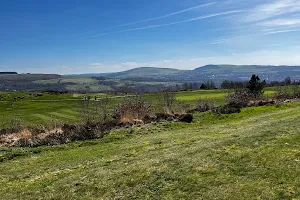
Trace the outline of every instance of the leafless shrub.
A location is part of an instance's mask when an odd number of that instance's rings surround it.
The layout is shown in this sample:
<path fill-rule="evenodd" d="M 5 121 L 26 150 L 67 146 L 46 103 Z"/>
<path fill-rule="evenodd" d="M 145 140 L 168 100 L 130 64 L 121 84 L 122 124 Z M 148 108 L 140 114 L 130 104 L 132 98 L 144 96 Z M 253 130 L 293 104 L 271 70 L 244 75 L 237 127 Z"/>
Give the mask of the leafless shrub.
<path fill-rule="evenodd" d="M 101 123 L 107 121 L 109 118 L 108 112 L 109 98 L 107 97 L 94 101 L 87 99 L 79 103 L 78 116 L 78 117 L 83 124 L 90 124 Z"/>
<path fill-rule="evenodd" d="M 289 99 L 300 98 L 300 87 L 296 85 L 292 85 L 294 86 L 280 86 L 276 87 L 275 92 L 275 97 L 277 100 L 281 100 L 283 101 Z"/>
<path fill-rule="evenodd" d="M 187 114 L 191 108 L 190 104 L 187 103 L 183 101 L 177 100 L 176 100 L 174 104 L 173 105 L 173 106 L 169 112 L 166 112 L 174 115 L 180 115 Z"/>
<path fill-rule="evenodd" d="M 233 93 L 229 93 L 225 98 L 226 105 L 233 108 L 241 108 L 246 107 L 251 100 L 255 98 L 249 93 L 245 91 L 236 91 Z"/>
<path fill-rule="evenodd" d="M 190 105 L 185 102 L 177 100 L 176 97 L 175 93 L 167 92 L 163 92 L 158 95 L 158 100 L 156 106 L 155 112 L 157 113 L 180 114 L 185 114 L 190 109 Z"/>
<path fill-rule="evenodd" d="M 152 112 L 152 104 L 138 96 L 135 96 L 131 97 L 125 97 L 122 101 L 122 102 L 117 105 L 113 112 L 113 118 L 118 120 L 122 122 L 128 122 L 133 123 L 135 119 L 136 120 L 143 120 L 145 116 L 151 114 Z"/>
<path fill-rule="evenodd" d="M 211 110 L 213 110 L 216 106 L 216 102 L 213 100 L 203 99 L 199 99 L 198 101 L 197 99 L 195 111 L 200 112 L 205 112 Z"/>
<path fill-rule="evenodd" d="M 172 110 L 174 107 L 175 102 L 176 104 L 176 98 L 175 93 L 167 92 L 163 92 L 159 94 L 158 99 L 160 103 L 164 104 L 164 107 L 168 109 L 168 110 Z"/>
<path fill-rule="evenodd" d="M 213 113 L 218 114 L 228 114 L 237 113 L 241 112 L 241 108 L 246 107 L 250 104 L 248 103 L 252 101 L 250 100 L 256 99 L 256 97 L 250 93 L 244 90 L 237 90 L 233 93 L 229 93 L 225 98 L 225 104 L 224 106 L 216 107 L 217 108 L 213 109 Z"/>

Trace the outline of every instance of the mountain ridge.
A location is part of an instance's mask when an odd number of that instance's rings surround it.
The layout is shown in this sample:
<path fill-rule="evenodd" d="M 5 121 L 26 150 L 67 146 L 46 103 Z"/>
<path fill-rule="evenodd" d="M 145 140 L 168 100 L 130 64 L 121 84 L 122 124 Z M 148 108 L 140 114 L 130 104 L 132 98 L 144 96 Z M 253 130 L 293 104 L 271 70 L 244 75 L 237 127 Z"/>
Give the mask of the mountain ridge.
<path fill-rule="evenodd" d="M 253 74 L 258 74 L 263 78 L 270 81 L 281 80 L 288 76 L 293 77 L 298 80 L 300 80 L 300 66 L 278 65 L 238 65 L 222 64 L 218 65 L 214 64 L 210 64 L 204 66 L 198 67 L 192 70 L 183 70 L 171 68 L 145 67 L 141 67 L 128 70 L 120 72 L 111 73 L 95 74 L 91 74 L 88 76 L 101 76 L 109 78 L 116 78 L 133 80 L 138 79 L 144 78 L 145 80 L 149 79 L 163 81 L 199 81 L 217 79 L 216 81 L 218 82 L 222 80 L 244 80 Z"/>
<path fill-rule="evenodd" d="M 214 81 L 218 87 L 224 80 L 237 81 L 248 81 L 250 77 L 254 74 L 258 75 L 262 80 L 266 80 L 268 82 L 277 81 L 281 81 L 288 77 L 292 80 L 300 81 L 300 66 L 280 66 L 258 65 L 212 65 L 212 64 L 196 68 L 193 70 L 181 70 L 169 68 L 163 68 L 145 67 L 137 68 L 121 72 L 113 73 L 71 75 L 39 74 L 16 74 L 0 75 L 0 91 L 57 91 L 84 92 L 121 92 L 128 89 L 140 92 L 152 92 L 159 91 L 163 89 L 174 88 L 187 83 L 200 84 L 205 83 L 208 81 Z"/>

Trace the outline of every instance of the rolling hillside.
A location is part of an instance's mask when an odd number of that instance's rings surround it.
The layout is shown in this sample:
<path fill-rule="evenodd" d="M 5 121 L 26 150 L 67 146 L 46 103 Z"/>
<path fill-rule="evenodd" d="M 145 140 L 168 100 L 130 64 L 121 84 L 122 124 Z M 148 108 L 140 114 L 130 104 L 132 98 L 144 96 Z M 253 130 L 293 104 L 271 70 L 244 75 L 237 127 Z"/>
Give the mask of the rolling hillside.
<path fill-rule="evenodd" d="M 180 70 L 164 68 L 152 68 L 146 67 L 138 68 L 122 72 L 106 74 L 102 74 L 102 76 L 106 77 L 126 79 L 133 80 L 139 80 L 139 78 L 143 78 L 146 80 L 154 81 L 152 80 L 161 81 L 179 81 L 177 82 L 200 81 L 213 80 L 219 83 L 226 79 L 229 80 L 248 80 L 252 74 L 257 74 L 264 79 L 268 81 L 278 81 L 283 79 L 289 76 L 296 80 L 300 80 L 300 66 L 277 66 L 255 65 L 208 65 L 200 67 L 193 70 Z"/>
<path fill-rule="evenodd" d="M 127 91 L 124 93 L 141 92 L 153 92 L 165 89 L 174 88 L 187 82 L 203 83 L 209 80 L 213 80 L 218 85 L 225 80 L 238 80 L 243 81 L 248 80 L 251 75 L 255 74 L 259 75 L 261 79 L 268 81 L 280 81 L 289 76 L 293 80 L 300 81 L 300 66 L 270 66 L 248 65 L 208 65 L 192 70 L 182 70 L 167 68 L 141 67 L 122 72 L 110 73 L 72 75 L 66 76 L 51 74 L 4 74 L 0 75 L 0 91 L 58 91 L 83 92 L 122 92 Z"/>

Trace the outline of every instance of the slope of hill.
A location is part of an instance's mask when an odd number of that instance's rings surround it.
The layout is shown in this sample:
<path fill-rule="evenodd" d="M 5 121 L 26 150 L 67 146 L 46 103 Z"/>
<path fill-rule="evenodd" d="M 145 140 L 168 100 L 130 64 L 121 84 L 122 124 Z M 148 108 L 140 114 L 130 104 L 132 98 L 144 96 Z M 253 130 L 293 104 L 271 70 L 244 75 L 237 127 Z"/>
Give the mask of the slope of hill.
<path fill-rule="evenodd" d="M 0 77 L 0 91 L 11 91 L 15 90 L 20 91 L 36 91 L 49 89 L 44 85 L 40 85 L 42 84 L 35 83 L 35 81 L 43 80 L 58 79 L 62 76 L 61 75 L 53 74 L 1 74 Z M 62 90 L 63 88 L 57 85 L 56 89 Z"/>
<path fill-rule="evenodd" d="M 125 93 L 142 92 L 154 92 L 164 88 L 173 87 L 178 83 L 175 82 L 164 82 L 166 81 L 159 82 L 156 80 L 144 78 L 140 75 L 139 80 L 126 80 L 122 79 L 105 77 L 77 76 L 68 76 L 45 74 L 20 74 L 18 75 L 0 75 L 0 91 L 65 91 L 78 93 L 82 93 L 117 92 Z"/>
<path fill-rule="evenodd" d="M 111 73 L 88 74 L 80 74 L 82 75 L 98 77 L 107 77 L 116 78 L 127 79 L 132 78 L 130 79 L 141 78 L 152 78 L 161 79 L 165 77 L 166 76 L 177 74 L 182 72 L 186 70 L 181 70 L 169 68 L 165 68 L 147 67 L 139 67 L 141 68 L 136 68 L 129 70 L 121 72 Z"/>
<path fill-rule="evenodd" d="M 264 79 L 271 81 L 277 80 L 281 80 L 287 77 L 288 76 L 293 77 L 293 79 L 300 79 L 300 66 L 280 66 L 258 65 L 207 65 L 205 66 L 194 69 L 196 70 L 193 71 L 198 73 L 196 74 L 202 74 L 208 76 L 212 76 L 215 78 L 226 79 L 224 78 L 239 80 L 247 79 L 253 74 L 258 74 Z"/>
<path fill-rule="evenodd" d="M 147 76 L 154 77 L 158 77 L 170 75 L 176 74 L 181 72 L 181 70 L 174 69 L 168 68 L 163 68 L 145 67 L 140 67 L 142 68 L 137 68 L 129 70 L 124 72 L 120 72 L 113 74 L 109 74 L 108 77 L 126 78 L 135 77 L 143 77 Z"/>
<path fill-rule="evenodd" d="M 127 129 L 115 130 L 101 140 L 78 142 L 55 147 L 11 148 L 0 147 L 0 169 L 1 173 L 0 186 L 0 194 L 2 199 L 295 199 L 299 198 L 300 172 L 299 162 L 300 158 L 300 131 L 299 127 L 300 105 L 298 103 L 279 106 L 268 106 L 243 109 L 241 113 L 227 115 L 226 117 L 214 116 L 209 113 L 196 117 L 193 123 L 187 124 L 170 122 Z"/>

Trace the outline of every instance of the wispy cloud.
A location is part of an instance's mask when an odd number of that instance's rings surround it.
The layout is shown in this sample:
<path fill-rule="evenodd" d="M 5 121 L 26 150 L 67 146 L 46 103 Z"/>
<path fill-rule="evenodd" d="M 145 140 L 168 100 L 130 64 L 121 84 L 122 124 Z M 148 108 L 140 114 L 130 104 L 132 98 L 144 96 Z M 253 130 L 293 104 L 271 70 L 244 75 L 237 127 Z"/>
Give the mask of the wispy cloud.
<path fill-rule="evenodd" d="M 217 40 L 210 43 L 211 45 L 218 44 L 226 43 L 230 41 L 232 39 L 219 39 L 221 40 Z"/>
<path fill-rule="evenodd" d="M 244 19 L 245 21 L 249 22 L 253 22 L 262 20 L 275 17 L 277 16 L 300 11 L 300 1 L 298 0 L 277 0 L 270 3 L 268 3 L 261 5 L 256 6 Z"/>
<path fill-rule="evenodd" d="M 281 19 L 278 19 L 266 21 L 260 23 L 257 25 L 272 27 L 289 26 L 299 26 L 300 24 L 300 18 L 285 18 Z"/>
<path fill-rule="evenodd" d="M 149 22 L 152 21 L 166 18 L 177 15 L 193 10 L 203 7 L 211 6 L 212 5 L 216 4 L 216 2 L 210 2 L 212 3 L 208 3 L 199 5 L 185 9 L 170 13 L 160 16 L 151 18 L 138 21 L 127 23 L 110 27 L 108 28 L 113 28 L 126 26 L 133 25 L 145 22 Z"/>
<path fill-rule="evenodd" d="M 100 63 L 92 63 L 89 65 L 94 66 L 102 66 L 104 64 Z"/>
<path fill-rule="evenodd" d="M 210 45 L 220 44 L 225 43 L 232 41 L 237 41 L 235 40 L 250 38 L 254 36 L 255 35 L 242 35 L 244 36 L 240 36 L 225 38 L 221 39 L 211 42 Z"/>
<path fill-rule="evenodd" d="M 116 33 L 120 33 L 133 31 L 140 30 L 148 29 L 161 27 L 174 25 L 196 21 L 205 19 L 219 16 L 232 14 L 241 12 L 244 10 L 233 10 L 235 11 L 231 11 L 218 13 L 202 16 L 197 17 L 186 20 L 169 23 L 154 25 L 152 25 L 141 27 L 129 29 L 118 31 L 112 32 L 108 32 L 95 35 L 91 36 L 83 37 L 86 38 L 95 37 L 112 34 Z"/>
<path fill-rule="evenodd" d="M 104 67 L 105 65 L 102 63 L 91 63 L 89 68 L 92 69 L 100 69 Z"/>
<path fill-rule="evenodd" d="M 300 28 L 299 30 L 295 29 L 288 29 L 290 30 L 285 30 L 271 31 L 264 34 L 267 35 L 276 34 L 283 33 L 292 32 L 296 32 L 300 31 Z"/>

